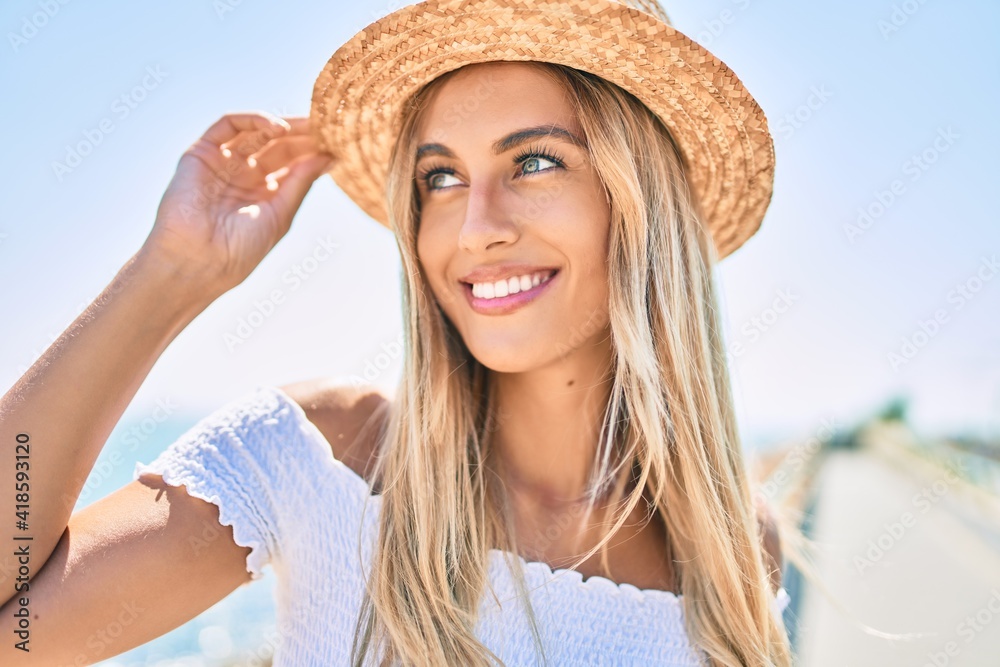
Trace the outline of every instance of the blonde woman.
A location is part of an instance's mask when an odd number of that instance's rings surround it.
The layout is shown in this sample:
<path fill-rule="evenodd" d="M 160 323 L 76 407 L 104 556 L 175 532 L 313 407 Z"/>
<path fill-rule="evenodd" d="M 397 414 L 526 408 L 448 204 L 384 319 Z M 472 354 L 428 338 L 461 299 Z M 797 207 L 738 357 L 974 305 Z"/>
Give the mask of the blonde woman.
<path fill-rule="evenodd" d="M 657 5 L 586 1 L 491 0 L 480 2 L 430 2 L 404 8 L 367 28 L 336 53 L 317 80 L 310 118 L 245 113 L 225 115 L 183 154 L 146 242 L 106 290 L 2 399 L 0 428 L 9 453 L 30 449 L 33 538 L 29 653 L 4 643 L 2 664 L 90 664 L 152 640 L 202 612 L 272 564 L 279 582 L 275 665 L 791 665 L 779 540 L 765 503 L 755 502 L 736 427 L 711 270 L 756 230 L 770 199 L 774 152 L 763 115 L 727 67 L 675 30 Z M 395 233 L 401 253 L 405 347 L 403 380 L 393 397 L 318 380 L 279 387 L 260 385 L 203 419 L 150 463 L 136 465 L 135 481 L 70 517 L 71 509 L 105 440 L 161 352 L 208 304 L 245 279 L 285 233 L 313 180 L 328 172 L 360 206 Z M 85 650 L 89 635 L 117 619 L 125 603 L 144 609 L 99 656 Z M 0 612 L 11 620 L 23 604 L 14 593 Z M 10 493 L 0 499 L 7 517 L 17 511 Z"/>

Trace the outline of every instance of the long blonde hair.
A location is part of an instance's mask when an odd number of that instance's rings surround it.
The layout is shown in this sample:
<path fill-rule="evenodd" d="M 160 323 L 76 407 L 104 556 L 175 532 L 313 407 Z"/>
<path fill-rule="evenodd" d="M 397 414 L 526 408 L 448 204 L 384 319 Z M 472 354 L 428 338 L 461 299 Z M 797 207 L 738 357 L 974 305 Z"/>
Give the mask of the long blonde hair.
<path fill-rule="evenodd" d="M 687 633 L 693 645 L 705 651 L 712 666 L 792 665 L 788 634 L 771 610 L 773 597 L 750 482 L 738 435 L 712 274 L 718 256 L 686 183 L 684 162 L 665 125 L 634 96 L 602 78 L 561 65 L 534 62 L 563 86 L 575 102 L 591 160 L 605 186 L 611 206 L 608 315 L 613 357 L 610 394 L 590 483 L 592 502 L 611 487 L 617 508 L 610 530 L 573 568 L 599 550 L 606 566 L 608 541 L 641 501 L 660 515 L 668 533 L 667 552 L 677 571 Z M 487 369 L 472 356 L 434 298 L 416 252 L 419 206 L 413 178 L 417 127 L 429 96 L 450 76 L 450 72 L 423 87 L 405 110 L 399 139 L 392 154 L 386 197 L 401 256 L 405 348 L 403 376 L 389 415 L 374 475 L 381 487 L 379 531 L 365 597 L 358 618 L 351 660 L 358 667 L 376 646 L 384 650 L 381 664 L 491 665 L 504 663 L 475 637 L 478 604 L 488 590 L 488 555 L 493 548 L 516 553 L 508 508 L 490 456 L 496 409 Z M 546 660 L 518 562 L 513 560 L 514 578 L 526 604 L 541 662 Z"/>

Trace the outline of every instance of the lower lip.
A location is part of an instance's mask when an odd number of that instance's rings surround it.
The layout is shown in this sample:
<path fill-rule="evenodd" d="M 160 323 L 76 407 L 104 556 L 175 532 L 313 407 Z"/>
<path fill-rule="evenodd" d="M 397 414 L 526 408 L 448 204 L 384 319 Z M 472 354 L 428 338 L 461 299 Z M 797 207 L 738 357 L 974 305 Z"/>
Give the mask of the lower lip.
<path fill-rule="evenodd" d="M 472 284 L 462 283 L 463 290 L 470 306 L 475 312 L 485 315 L 504 315 L 515 311 L 532 301 L 545 292 L 550 285 L 559 277 L 561 271 L 557 271 L 547 281 L 531 288 L 531 289 L 506 296 L 490 299 L 475 297 L 472 292 Z"/>

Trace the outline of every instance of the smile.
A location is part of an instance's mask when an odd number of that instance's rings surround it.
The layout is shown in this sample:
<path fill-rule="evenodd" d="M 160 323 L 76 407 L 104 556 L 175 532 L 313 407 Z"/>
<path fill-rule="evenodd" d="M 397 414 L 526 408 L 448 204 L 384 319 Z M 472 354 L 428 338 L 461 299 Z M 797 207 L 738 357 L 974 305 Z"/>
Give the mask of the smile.
<path fill-rule="evenodd" d="M 473 285 L 466 283 L 461 284 L 463 291 L 471 308 L 477 313 L 485 315 L 504 315 L 516 311 L 542 294 L 554 283 L 559 274 L 558 269 L 552 275 L 527 289 L 500 297 L 486 298 L 474 295 L 473 290 Z"/>

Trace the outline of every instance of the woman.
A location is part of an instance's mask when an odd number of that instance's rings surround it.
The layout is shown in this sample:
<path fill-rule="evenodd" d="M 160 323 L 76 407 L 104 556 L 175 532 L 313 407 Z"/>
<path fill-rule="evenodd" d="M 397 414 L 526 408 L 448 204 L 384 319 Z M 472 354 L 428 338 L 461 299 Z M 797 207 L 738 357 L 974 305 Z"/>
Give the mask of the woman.
<path fill-rule="evenodd" d="M 2 650 L 21 664 L 92 664 L 160 636 L 206 609 L 273 563 L 279 577 L 279 633 L 274 664 L 531 664 L 790 665 L 790 648 L 778 613 L 789 598 L 780 585 L 781 556 L 774 525 L 753 498 L 737 435 L 711 277 L 711 266 L 754 233 L 769 199 L 773 152 L 762 116 L 744 115 L 747 143 L 698 157 L 676 119 L 587 68 L 611 73 L 612 63 L 587 65 L 576 52 L 498 63 L 497 51 L 444 51 L 452 60 L 375 103 L 352 69 L 392 36 L 417 34 L 423 43 L 458 44 L 455 25 L 430 34 L 437 16 L 473 18 L 501 5 L 526 11 L 490 18 L 492 46 L 551 43 L 538 30 L 577 20 L 571 36 L 597 25 L 612 45 L 654 27 L 694 52 L 701 49 L 667 27 L 662 9 L 646 3 L 643 12 L 596 0 L 575 0 L 538 9 L 526 0 L 427 3 L 393 13 L 337 52 L 316 83 L 311 119 L 235 113 L 221 118 L 182 157 L 147 241 L 109 287 L 2 399 L 5 440 L 31 445 L 34 537 L 30 609 L 31 653 Z M 134 482 L 71 517 L 70 511 L 106 437 L 162 350 L 203 308 L 244 279 L 284 234 L 312 182 L 328 170 L 353 199 L 395 232 L 402 256 L 406 346 L 403 378 L 395 399 L 318 382 L 259 388 L 206 417 L 149 465 L 137 464 Z M 116 619 L 119 632 L 95 652 L 91 637 Z M 27 605 L 14 596 L 0 610 L 6 619 Z M 391 78 L 393 66 L 371 57 L 369 66 Z M 432 62 L 432 51 L 415 54 L 413 62 Z M 86 399 L 71 392 L 87 383 Z"/>

